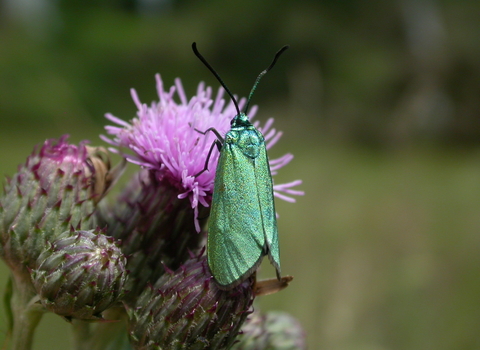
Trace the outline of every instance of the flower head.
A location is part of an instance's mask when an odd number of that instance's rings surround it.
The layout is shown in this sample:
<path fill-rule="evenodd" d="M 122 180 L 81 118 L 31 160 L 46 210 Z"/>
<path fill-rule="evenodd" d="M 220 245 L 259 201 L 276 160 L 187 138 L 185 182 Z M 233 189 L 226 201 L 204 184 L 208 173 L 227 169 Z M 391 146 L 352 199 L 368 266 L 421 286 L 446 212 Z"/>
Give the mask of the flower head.
<path fill-rule="evenodd" d="M 175 83 L 168 91 L 164 90 L 163 83 L 159 75 L 156 75 L 159 100 L 149 106 L 141 103 L 135 90 L 131 90 L 132 97 L 138 109 L 137 117 L 128 123 L 110 114 L 106 114 L 106 118 L 120 126 L 106 126 L 107 133 L 114 136 L 113 140 L 103 136 L 103 140 L 116 147 L 129 149 L 132 153 L 125 155 L 128 161 L 154 171 L 158 180 L 164 182 L 177 189 L 179 199 L 188 197 L 197 217 L 199 204 L 209 207 L 214 186 L 215 168 L 212 164 L 217 164 L 219 153 L 215 151 L 211 154 L 209 170 L 197 176 L 204 168 L 206 159 L 215 137 L 211 132 L 204 135 L 198 132 L 213 128 L 224 135 L 229 129 L 231 120 L 237 113 L 233 102 L 226 103 L 223 98 L 224 90 L 220 89 L 214 99 L 212 95 L 212 89 L 200 83 L 195 96 L 188 100 L 180 80 L 176 78 Z M 271 128 L 274 119 L 270 119 L 263 127 L 255 122 L 255 126 L 264 134 L 267 148 L 271 148 L 283 134 Z M 300 183 L 299 180 L 292 183 L 274 186 L 275 195 L 283 199 L 294 200 L 282 193 L 297 195 L 304 193 L 290 189 Z M 270 166 L 273 175 L 293 158 L 290 153 L 278 159 L 270 160 Z M 253 106 L 249 113 L 250 119 L 255 115 L 257 108 Z M 241 109 L 245 104 L 246 100 L 243 98 L 238 101 Z M 201 230 L 196 222 L 197 231 Z M 174 98 L 178 96 L 179 102 Z"/>

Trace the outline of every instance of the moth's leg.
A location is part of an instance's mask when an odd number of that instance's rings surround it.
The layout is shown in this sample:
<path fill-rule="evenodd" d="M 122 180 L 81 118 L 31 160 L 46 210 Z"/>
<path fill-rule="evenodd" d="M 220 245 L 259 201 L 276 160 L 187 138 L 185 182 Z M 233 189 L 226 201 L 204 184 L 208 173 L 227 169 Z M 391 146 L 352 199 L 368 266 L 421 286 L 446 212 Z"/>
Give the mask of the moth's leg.
<path fill-rule="evenodd" d="M 220 134 L 215 128 L 211 127 L 204 131 L 203 132 L 195 128 L 193 129 L 203 135 L 206 135 L 209 131 L 213 132 L 216 136 L 218 141 L 220 141 L 221 144 L 220 145 L 219 151 L 221 150 L 221 146 L 224 142 L 224 139 Z"/>
<path fill-rule="evenodd" d="M 204 135 L 208 132 L 211 131 L 216 135 L 217 139 L 212 144 L 209 151 L 205 162 L 204 169 L 202 170 L 198 173 L 194 175 L 194 177 L 198 177 L 200 175 L 204 172 L 208 170 L 208 164 L 212 153 L 215 146 L 216 146 L 219 151 L 221 151 L 222 145 L 224 141 L 224 140 L 219 133 L 215 128 L 210 128 L 203 132 L 197 129 L 193 129 L 196 131 Z"/>

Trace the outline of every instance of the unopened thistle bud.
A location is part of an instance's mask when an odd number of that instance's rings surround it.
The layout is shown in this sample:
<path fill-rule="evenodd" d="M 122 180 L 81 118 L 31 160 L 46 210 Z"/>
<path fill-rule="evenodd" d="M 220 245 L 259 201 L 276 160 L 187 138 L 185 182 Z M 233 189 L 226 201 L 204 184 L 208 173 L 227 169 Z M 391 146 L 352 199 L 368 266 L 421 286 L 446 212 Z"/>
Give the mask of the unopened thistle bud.
<path fill-rule="evenodd" d="M 101 207 L 99 218 L 101 225 L 107 227 L 107 234 L 123 241 L 122 250 L 128 259 L 127 268 L 130 272 L 127 288 L 129 292 L 125 302 L 130 306 L 146 288 L 148 283 L 155 283 L 164 273 L 164 264 L 172 269 L 176 269 L 189 258 L 189 251 L 198 251 L 205 237 L 204 233 L 196 233 L 194 223 L 194 213 L 188 200 L 177 198 L 175 190 L 156 178 L 151 170 L 142 170 L 133 176 L 128 184 L 111 207 Z M 200 216 L 206 217 L 207 208 L 202 208 Z"/>
<path fill-rule="evenodd" d="M 103 234 L 90 231 L 79 231 L 71 233 L 67 231 L 62 237 L 51 243 L 50 247 L 41 254 L 37 260 L 37 267 L 31 271 L 33 283 L 43 305 L 49 310 L 67 318 L 75 318 L 87 320 L 101 318 L 100 314 L 114 303 L 123 295 L 126 276 L 125 266 L 127 261 L 114 239 Z"/>
<path fill-rule="evenodd" d="M 306 350 L 306 346 L 305 333 L 298 321 L 287 313 L 283 312 L 268 312 L 264 314 L 258 311 L 254 311 L 247 319 L 242 328 L 242 332 L 237 339 L 239 341 L 232 346 L 231 350 Z"/>
<path fill-rule="evenodd" d="M 220 290 L 213 280 L 207 266 L 206 258 L 192 258 L 176 271 L 167 273 L 160 278 L 154 286 L 149 288 L 142 293 L 135 308 L 129 311 L 130 320 L 129 325 L 132 344 L 136 350 L 159 349 L 165 350 L 182 349 L 228 349 L 234 341 L 242 325 L 249 313 L 253 299 L 252 286 L 252 281 L 248 280 L 229 291 Z"/>
<path fill-rule="evenodd" d="M 109 164 L 103 163 L 94 148 L 86 148 L 84 141 L 77 146 L 67 143 L 67 136 L 63 136 L 58 141 L 51 139 L 46 141 L 39 151 L 35 150 L 27 159 L 26 163 L 22 165 L 12 179 L 8 180 L 4 190 L 4 194 L 0 199 L 0 245 L 2 249 L 0 253 L 12 270 L 31 268 L 43 250 L 47 248 L 47 242 L 51 242 L 64 232 L 69 231 L 73 228 L 77 230 L 93 229 L 95 225 L 92 214 L 94 210 L 96 201 L 102 196 L 109 182 L 101 180 L 108 172 Z"/>

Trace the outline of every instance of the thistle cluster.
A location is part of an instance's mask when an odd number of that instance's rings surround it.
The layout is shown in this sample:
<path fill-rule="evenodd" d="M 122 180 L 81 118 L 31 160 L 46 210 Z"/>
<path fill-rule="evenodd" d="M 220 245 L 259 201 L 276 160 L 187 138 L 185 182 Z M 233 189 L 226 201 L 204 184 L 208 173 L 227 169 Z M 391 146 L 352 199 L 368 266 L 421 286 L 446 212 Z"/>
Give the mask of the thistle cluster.
<path fill-rule="evenodd" d="M 108 136 L 100 136 L 112 146 L 108 150 L 86 146 L 86 141 L 76 145 L 69 144 L 66 135 L 57 140 L 48 140 L 31 154 L 13 177 L 7 180 L 0 201 L 0 256 L 10 268 L 12 288 L 8 301 L 13 349 L 31 349 L 34 329 L 44 312 L 53 312 L 71 322 L 78 348 L 101 349 L 113 348 L 128 333 L 129 342 L 124 349 L 230 349 L 289 349 L 304 348 L 302 328 L 291 327 L 293 321 L 287 317 L 253 312 L 255 281 L 253 276 L 229 291 L 218 288 L 209 270 L 204 253 L 206 234 L 204 228 L 212 198 L 215 169 L 202 172 L 213 138 L 197 132 L 214 126 L 220 133 L 225 133 L 236 110 L 232 103 L 225 103 L 222 89 L 212 98 L 212 88 L 200 84 L 195 96 L 188 100 L 179 79 L 167 92 L 157 74 L 158 101 L 149 106 L 141 103 L 134 89 L 131 94 L 138 109 L 137 116 L 128 123 L 107 113 L 107 118 L 117 126 L 106 126 Z M 115 184 L 126 162 L 111 168 L 109 152 L 117 153 L 139 169 L 113 195 L 105 196 Z M 291 196 L 303 193 L 292 188 L 301 182 L 297 181 L 274 186 L 275 196 L 290 201 L 295 201 Z M 277 142 L 282 134 L 272 128 L 273 119 L 264 125 L 254 124 L 264 134 L 268 149 Z M 292 159 L 290 153 L 270 161 L 272 176 Z M 211 153 L 212 165 L 218 160 L 218 153 Z M 287 335 L 284 330 L 295 329 L 294 335 Z M 251 108 L 250 117 L 255 114 L 257 108 Z M 245 105 L 245 99 L 240 99 L 239 106 Z M 122 320 L 113 323 L 103 320 Z"/>

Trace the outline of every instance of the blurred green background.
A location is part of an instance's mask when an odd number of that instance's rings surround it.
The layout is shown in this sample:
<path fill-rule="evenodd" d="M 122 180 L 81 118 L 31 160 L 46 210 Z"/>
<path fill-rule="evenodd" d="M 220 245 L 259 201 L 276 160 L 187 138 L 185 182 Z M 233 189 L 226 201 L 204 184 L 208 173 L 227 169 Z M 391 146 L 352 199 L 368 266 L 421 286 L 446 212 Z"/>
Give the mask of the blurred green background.
<path fill-rule="evenodd" d="M 144 103 L 156 99 L 154 73 L 160 73 L 166 86 L 172 85 L 174 77 L 181 77 L 190 97 L 201 79 L 216 88 L 219 84 L 191 52 L 191 43 L 196 40 L 199 48 L 236 94 L 246 96 L 257 74 L 268 65 L 274 53 L 284 44 L 291 45 L 272 72 L 263 79 L 252 102 L 260 106 L 257 119 L 276 118 L 275 126 L 285 132 L 281 142 L 269 152 L 273 158 L 290 151 L 296 157 L 274 180 L 279 183 L 303 178 L 306 195 L 293 204 L 277 201 L 283 273 L 296 276 L 289 289 L 275 295 L 259 298 L 258 307 L 264 310 L 285 310 L 297 317 L 305 328 L 310 349 L 351 350 L 480 349 L 480 37 L 480 1 L 430 0 L 261 1 L 99 0 L 0 0 L 0 175 L 12 175 L 35 145 L 69 132 L 74 143 L 86 138 L 99 145 L 106 111 L 127 120 L 136 112 L 128 90 L 133 86 Z M 69 325 L 51 313 L 43 319 L 36 337 L 35 350 L 69 348 Z M 0 292 L 4 292 L 7 270 L 4 262 L 0 263 Z M 3 304 L 0 308 L 0 345 L 6 332 Z M 263 276 L 273 276 L 267 262 L 262 268 Z"/>

